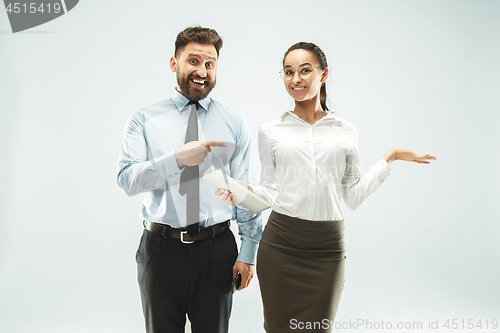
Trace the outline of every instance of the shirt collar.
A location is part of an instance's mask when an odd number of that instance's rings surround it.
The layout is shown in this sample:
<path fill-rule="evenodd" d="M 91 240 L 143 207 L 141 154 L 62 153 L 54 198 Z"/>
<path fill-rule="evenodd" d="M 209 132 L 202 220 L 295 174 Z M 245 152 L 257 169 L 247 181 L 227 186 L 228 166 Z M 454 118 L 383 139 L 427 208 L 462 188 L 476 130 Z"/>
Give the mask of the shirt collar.
<path fill-rule="evenodd" d="M 172 97 L 172 99 L 177 108 L 179 112 L 183 111 L 186 106 L 189 102 L 190 100 L 185 96 L 179 92 L 174 87 L 174 93 Z M 198 101 L 198 102 L 202 108 L 202 110 L 208 111 L 209 103 L 210 105 L 211 100 L 210 96 L 207 96 L 207 97 L 203 99 Z"/>
<path fill-rule="evenodd" d="M 281 115 L 280 120 L 283 121 L 286 116 L 291 116 L 297 118 L 299 118 L 291 111 L 286 111 Z M 328 111 L 326 111 L 326 116 L 323 118 L 335 120 L 337 121 L 340 121 L 332 112 Z"/>

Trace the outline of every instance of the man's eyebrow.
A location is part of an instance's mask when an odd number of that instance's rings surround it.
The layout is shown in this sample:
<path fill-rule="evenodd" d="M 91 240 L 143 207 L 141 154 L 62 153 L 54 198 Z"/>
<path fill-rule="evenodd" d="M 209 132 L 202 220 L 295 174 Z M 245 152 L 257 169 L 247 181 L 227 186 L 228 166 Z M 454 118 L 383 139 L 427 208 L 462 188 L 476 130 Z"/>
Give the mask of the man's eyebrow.
<path fill-rule="evenodd" d="M 187 56 L 190 57 L 194 57 L 201 58 L 202 56 L 201 54 L 195 53 L 191 53 Z M 210 56 L 208 56 L 208 59 L 215 61 L 217 60 L 216 57 Z"/>

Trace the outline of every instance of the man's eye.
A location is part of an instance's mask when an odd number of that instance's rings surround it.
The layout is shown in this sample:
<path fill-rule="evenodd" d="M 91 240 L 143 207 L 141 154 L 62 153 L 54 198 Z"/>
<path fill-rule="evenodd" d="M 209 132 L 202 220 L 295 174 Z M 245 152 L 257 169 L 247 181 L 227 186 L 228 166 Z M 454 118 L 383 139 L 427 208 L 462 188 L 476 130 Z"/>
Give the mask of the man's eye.
<path fill-rule="evenodd" d="M 213 68 L 213 63 L 206 63 L 206 67 L 209 68 Z"/>
<path fill-rule="evenodd" d="M 190 63 L 194 65 L 195 64 L 198 62 L 194 59 L 192 59 L 191 58 Z"/>

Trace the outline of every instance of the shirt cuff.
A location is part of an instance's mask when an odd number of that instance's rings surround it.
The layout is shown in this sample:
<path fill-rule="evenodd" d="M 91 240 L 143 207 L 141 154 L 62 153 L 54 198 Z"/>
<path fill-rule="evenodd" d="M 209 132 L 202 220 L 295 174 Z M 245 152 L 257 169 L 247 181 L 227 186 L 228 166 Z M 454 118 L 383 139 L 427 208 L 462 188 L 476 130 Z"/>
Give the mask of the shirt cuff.
<path fill-rule="evenodd" d="M 257 252 L 259 244 L 260 243 L 249 240 L 242 239 L 240 251 L 237 258 L 238 261 L 253 265 L 257 262 L 256 261 Z"/>
<path fill-rule="evenodd" d="M 163 174 L 165 178 L 172 175 L 181 173 L 183 171 L 178 167 L 177 162 L 175 156 L 175 151 L 173 151 L 156 158 L 153 160 L 157 170 L 161 171 Z"/>
<path fill-rule="evenodd" d="M 386 179 L 393 173 L 392 168 L 389 163 L 387 163 L 384 159 L 380 159 L 372 168 L 370 171 L 374 172 L 378 177 L 379 182 L 381 183 Z"/>

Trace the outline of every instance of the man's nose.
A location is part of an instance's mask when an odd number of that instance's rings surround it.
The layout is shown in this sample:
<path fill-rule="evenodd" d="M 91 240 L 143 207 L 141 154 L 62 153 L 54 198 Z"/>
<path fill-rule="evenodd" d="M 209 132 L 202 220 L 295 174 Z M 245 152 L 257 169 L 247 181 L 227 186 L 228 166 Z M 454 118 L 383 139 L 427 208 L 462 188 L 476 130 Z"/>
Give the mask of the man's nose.
<path fill-rule="evenodd" d="M 197 75 L 198 75 L 203 78 L 207 76 L 207 70 L 204 64 L 203 64 L 199 66 L 198 67 L 196 71 Z"/>

